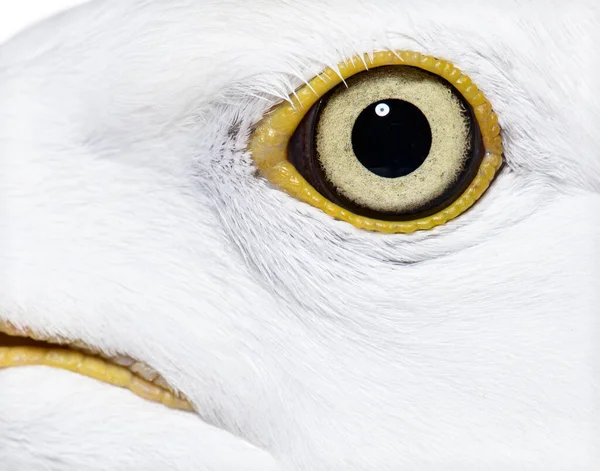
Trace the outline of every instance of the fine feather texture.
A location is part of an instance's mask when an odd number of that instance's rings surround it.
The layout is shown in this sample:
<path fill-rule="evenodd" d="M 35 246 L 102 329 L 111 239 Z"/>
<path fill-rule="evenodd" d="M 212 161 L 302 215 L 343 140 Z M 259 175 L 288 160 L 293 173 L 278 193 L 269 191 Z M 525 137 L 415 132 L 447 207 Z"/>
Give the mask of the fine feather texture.
<path fill-rule="evenodd" d="M 181 469 L 250 469 L 242 452 L 237 463 L 229 461 L 240 444 L 229 433 L 271 455 L 281 470 L 473 470 L 592 471 L 600 466 L 599 268 L 600 147 L 597 51 L 600 11 L 593 0 L 562 2 L 377 0 L 373 1 L 97 0 L 40 24 L 0 47 L 0 318 L 49 334 L 58 334 L 147 362 L 194 403 L 201 417 L 193 420 L 89 380 L 34 368 L 25 373 L 0 371 L 0 463 L 15 463 L 16 469 L 116 469 L 128 458 L 105 450 L 116 432 L 102 407 L 92 407 L 81 422 L 64 410 L 50 407 L 42 414 L 36 382 L 56 383 L 52 400 L 74 402 L 72 415 L 81 415 L 89 394 L 118 411 L 132 410 L 131 435 L 119 435 L 136 469 L 164 469 L 137 460 L 135 426 L 158 454 L 170 441 L 182 454 L 163 453 L 159 461 L 176 460 Z M 412 49 L 451 61 L 472 77 L 498 112 L 506 146 L 506 168 L 483 199 L 471 211 L 443 227 L 410 235 L 374 234 L 358 230 L 282 193 L 258 176 L 246 148 L 249 132 L 266 111 L 324 68 L 352 55 L 384 49 Z M 88 434 L 95 418 L 98 423 L 88 449 L 60 444 L 62 423 L 79 434 Z M 148 428 L 176 429 L 180 424 L 211 444 L 203 447 L 181 435 L 144 435 Z M 231 447 L 231 456 L 214 455 L 204 462 L 198 451 L 218 442 Z M 65 455 L 65 467 L 52 468 L 52 456 Z M 41 433 L 44 456 L 32 450 Z M 79 398 L 68 396 L 68 387 L 83 391 Z M 19 423 L 33 420 L 24 434 Z M 7 412 L 18 403 L 19 417 Z"/>
<path fill-rule="evenodd" d="M 0 469 L 13 471 L 40 470 L 122 470 L 217 471 L 238 470 L 240 461 L 244 463 L 243 469 L 250 471 L 274 471 L 278 469 L 274 459 L 264 452 L 225 432 L 205 424 L 192 414 L 174 411 L 163 406 L 145 403 L 141 408 L 139 399 L 126 391 L 66 372 L 42 367 L 28 367 L 0 371 L 0 402 L 11 406 L 0 407 L 0 422 L 11 431 L 0 443 Z"/>

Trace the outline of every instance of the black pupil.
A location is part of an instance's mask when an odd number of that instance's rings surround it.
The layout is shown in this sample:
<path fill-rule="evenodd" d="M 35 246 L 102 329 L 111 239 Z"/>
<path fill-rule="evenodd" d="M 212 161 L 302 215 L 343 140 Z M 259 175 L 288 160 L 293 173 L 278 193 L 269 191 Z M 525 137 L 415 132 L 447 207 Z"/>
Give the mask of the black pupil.
<path fill-rule="evenodd" d="M 363 166 L 376 175 L 388 178 L 396 178 L 410 174 L 420 167 L 426 159 L 430 151 L 432 140 L 431 128 L 425 115 L 414 105 L 405 101 L 396 99 L 390 99 L 374 103 L 365 108 L 356 120 L 352 132 L 352 142 L 354 153 Z"/>

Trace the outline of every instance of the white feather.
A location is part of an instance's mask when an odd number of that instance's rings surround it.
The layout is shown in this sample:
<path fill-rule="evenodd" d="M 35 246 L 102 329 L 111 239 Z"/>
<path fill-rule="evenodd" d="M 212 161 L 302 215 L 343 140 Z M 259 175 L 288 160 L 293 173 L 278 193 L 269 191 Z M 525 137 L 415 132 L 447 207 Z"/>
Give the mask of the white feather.
<path fill-rule="evenodd" d="M 52 334 L 59 333 L 147 362 L 190 398 L 201 414 L 197 421 L 79 377 L 58 374 L 51 396 L 74 403 L 72 413 L 52 406 L 42 412 L 35 374 L 43 385 L 54 380 L 47 371 L 0 372 L 0 469 L 117 469 L 128 459 L 132 469 L 145 469 L 141 444 L 154 448 L 162 463 L 172 459 L 175 469 L 229 469 L 239 443 L 218 430 L 212 439 L 207 423 L 266 451 L 286 470 L 473 470 L 592 471 L 600 466 L 599 262 L 600 150 L 597 50 L 600 16 L 596 2 L 442 1 L 197 0 L 132 1 L 97 0 L 41 24 L 0 47 L 0 318 Z M 507 165 L 484 199 L 472 211 L 440 229 L 410 235 L 384 235 L 360 231 L 288 196 L 259 178 L 245 148 L 251 128 L 272 105 L 324 68 L 352 55 L 383 49 L 414 49 L 450 60 L 467 72 L 492 101 L 503 128 Z M 232 456 L 200 456 L 223 436 Z M 115 416 L 130 425 L 116 436 Z M 173 431 L 181 425 L 181 433 L 152 435 L 148 429 Z M 78 440 L 62 437 L 93 436 L 83 449 Z M 65 467 L 51 467 L 55 456 L 63 456 Z M 244 453 L 235 469 L 250 469 Z M 116 414 L 99 407 L 103 396 Z M 83 392 L 69 397 L 67 387 Z M 198 427 L 198 441 L 188 440 Z"/>

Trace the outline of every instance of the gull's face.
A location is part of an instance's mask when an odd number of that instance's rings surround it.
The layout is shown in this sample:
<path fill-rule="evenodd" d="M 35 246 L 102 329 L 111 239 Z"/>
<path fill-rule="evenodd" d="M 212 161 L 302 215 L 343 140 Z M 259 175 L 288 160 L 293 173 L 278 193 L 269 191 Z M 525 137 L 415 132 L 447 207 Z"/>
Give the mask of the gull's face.
<path fill-rule="evenodd" d="M 106 350 L 123 352 L 149 363 L 189 398 L 204 419 L 259 445 L 294 466 L 334 466 L 345 461 L 351 469 L 395 469 L 411 463 L 421 470 L 435 462 L 499 463 L 516 470 L 528 458 L 542 469 L 567 469 L 574 460 L 591 456 L 599 432 L 598 305 L 600 210 L 600 149 L 597 59 L 598 10 L 593 1 L 578 0 L 555 6 L 512 1 L 475 2 L 401 1 L 184 1 L 97 1 L 37 26 L 0 48 L 0 214 L 2 283 L 0 287 L 0 317 L 47 332 L 60 333 Z M 251 132 L 267 111 L 325 68 L 356 54 L 406 48 L 450 60 L 472 77 L 494 106 L 502 126 L 506 164 L 485 196 L 467 213 L 439 228 L 410 234 L 379 234 L 360 230 L 288 195 L 261 178 L 247 148 Z"/>

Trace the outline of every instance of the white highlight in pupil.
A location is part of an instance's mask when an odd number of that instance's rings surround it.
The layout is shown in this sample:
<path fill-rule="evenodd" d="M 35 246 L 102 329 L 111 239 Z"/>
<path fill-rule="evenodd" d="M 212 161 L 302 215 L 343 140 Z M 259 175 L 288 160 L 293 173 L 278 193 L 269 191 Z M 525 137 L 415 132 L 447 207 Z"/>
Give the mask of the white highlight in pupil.
<path fill-rule="evenodd" d="M 377 105 L 375 110 L 377 115 L 381 117 L 384 117 L 388 115 L 390 111 L 390 106 L 384 103 L 380 103 L 382 104 Z"/>

